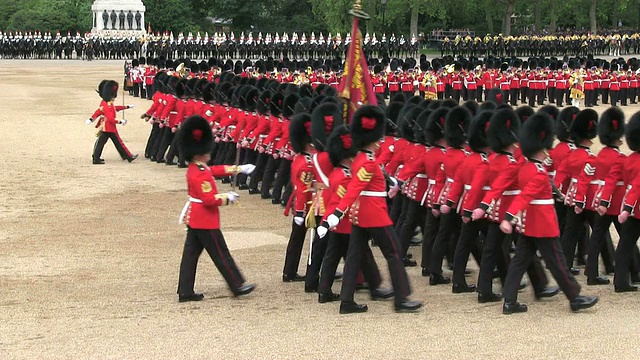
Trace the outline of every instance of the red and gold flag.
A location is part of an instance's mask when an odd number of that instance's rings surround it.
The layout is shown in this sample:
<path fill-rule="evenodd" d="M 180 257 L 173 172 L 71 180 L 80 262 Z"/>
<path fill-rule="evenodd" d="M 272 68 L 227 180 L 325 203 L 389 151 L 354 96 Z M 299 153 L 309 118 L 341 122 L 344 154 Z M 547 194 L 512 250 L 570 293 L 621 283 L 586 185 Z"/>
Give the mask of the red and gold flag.
<path fill-rule="evenodd" d="M 358 108 L 366 104 L 373 105 L 377 105 L 377 99 L 374 93 L 369 71 L 362 47 L 362 35 L 358 27 L 359 18 L 354 16 L 353 20 L 352 35 L 352 40 L 347 53 L 342 80 L 338 88 L 338 93 L 346 102 L 343 112 L 343 118 L 350 124 L 353 115 Z"/>

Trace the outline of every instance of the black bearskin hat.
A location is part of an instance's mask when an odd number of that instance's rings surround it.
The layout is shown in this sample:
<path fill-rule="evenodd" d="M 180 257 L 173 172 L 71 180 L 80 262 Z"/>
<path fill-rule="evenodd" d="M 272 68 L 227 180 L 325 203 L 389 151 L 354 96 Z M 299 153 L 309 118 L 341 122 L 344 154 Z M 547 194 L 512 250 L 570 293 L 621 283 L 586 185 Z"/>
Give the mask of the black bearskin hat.
<path fill-rule="evenodd" d="M 277 117 L 281 115 L 284 102 L 284 97 L 283 93 L 279 92 L 278 92 L 271 97 L 270 110 L 272 115 Z"/>
<path fill-rule="evenodd" d="M 487 134 L 491 119 L 494 114 L 490 111 L 484 111 L 477 114 L 471 121 L 470 126 L 469 124 L 468 141 L 469 147 L 475 152 L 482 152 L 482 150 L 488 146 Z"/>
<path fill-rule="evenodd" d="M 209 83 L 206 79 L 201 79 L 197 80 L 194 86 L 193 90 L 195 98 L 199 100 L 204 100 L 204 90 Z"/>
<path fill-rule="evenodd" d="M 259 100 L 260 93 L 258 89 L 254 87 L 251 87 L 244 95 L 245 109 L 246 111 L 253 112 L 256 110 L 257 104 Z"/>
<path fill-rule="evenodd" d="M 559 115 L 560 111 L 556 106 L 550 105 L 546 105 L 541 108 L 538 111 L 547 113 L 551 118 L 555 125 L 555 123 Z"/>
<path fill-rule="evenodd" d="M 626 126 L 625 133 L 625 138 L 628 146 L 631 150 L 636 152 L 640 152 L 640 112 L 636 112 L 630 119 Z"/>
<path fill-rule="evenodd" d="M 459 104 L 454 100 L 450 98 L 448 99 L 446 99 L 440 102 L 440 107 L 450 108 L 449 109 L 456 107 Z"/>
<path fill-rule="evenodd" d="M 486 102 L 492 102 L 498 105 L 504 104 L 504 97 L 503 99 L 502 91 L 499 89 L 493 88 L 495 89 L 492 89 L 488 90 L 486 97 Z"/>
<path fill-rule="evenodd" d="M 209 82 L 205 87 L 202 92 L 203 94 L 203 100 L 207 103 L 211 103 L 211 102 L 216 100 L 215 97 L 216 86 L 218 86 L 213 82 Z"/>
<path fill-rule="evenodd" d="M 208 154 L 211 152 L 213 144 L 213 137 L 210 125 L 203 117 L 196 115 L 188 118 L 183 124 L 181 129 L 178 133 L 178 144 L 180 152 L 187 161 L 192 161 L 194 156 Z"/>
<path fill-rule="evenodd" d="M 384 134 L 385 124 L 385 115 L 379 107 L 371 105 L 365 105 L 361 107 L 354 113 L 351 124 L 351 129 L 353 141 L 353 146 L 358 150 L 367 145 L 380 140 Z"/>
<path fill-rule="evenodd" d="M 343 120 L 341 108 L 336 103 L 325 103 L 316 107 L 311 115 L 313 144 L 317 151 L 324 151 L 327 143 L 327 138 L 335 128 L 343 124 Z"/>
<path fill-rule="evenodd" d="M 518 116 L 520 120 L 521 125 L 522 124 L 531 116 L 535 113 L 535 110 L 531 107 L 527 105 L 523 105 L 515 109 L 515 112 Z"/>
<path fill-rule="evenodd" d="M 180 80 L 178 77 L 174 76 L 169 76 L 166 81 L 165 86 L 165 93 L 172 94 L 176 95 L 176 89 L 177 85 Z"/>
<path fill-rule="evenodd" d="M 598 134 L 601 144 L 608 146 L 615 146 L 615 142 L 624 136 L 625 128 L 625 116 L 622 110 L 617 107 L 611 107 L 602 114 L 598 123 Z"/>
<path fill-rule="evenodd" d="M 289 124 L 290 143 L 293 151 L 299 154 L 304 152 L 307 144 L 311 144 L 311 116 L 307 113 L 302 113 L 294 115 Z"/>
<path fill-rule="evenodd" d="M 391 102 L 399 102 L 403 103 L 407 100 L 406 99 L 403 93 L 398 93 L 391 98 Z"/>
<path fill-rule="evenodd" d="M 580 111 L 577 107 L 572 106 L 565 108 L 561 111 L 556 119 L 555 124 L 555 131 L 559 140 L 564 141 L 569 141 L 571 138 L 570 131 L 569 131 L 574 120 L 577 116 Z"/>
<path fill-rule="evenodd" d="M 326 150 L 333 166 L 338 166 L 342 160 L 356 156 L 357 150 L 353 144 L 353 140 L 349 128 L 346 126 L 337 126 L 327 139 Z"/>
<path fill-rule="evenodd" d="M 296 104 L 300 98 L 298 94 L 293 93 L 286 96 L 284 99 L 282 107 L 282 114 L 284 118 L 288 118 L 290 119 L 295 113 L 295 106 Z"/>
<path fill-rule="evenodd" d="M 313 97 L 314 91 L 310 84 L 304 84 L 302 85 L 301 85 L 298 91 L 299 96 L 302 97 Z"/>
<path fill-rule="evenodd" d="M 175 89 L 175 93 L 178 98 L 182 98 L 185 97 L 185 99 L 188 95 L 187 84 L 187 80 L 185 79 L 180 79 L 176 85 Z"/>
<path fill-rule="evenodd" d="M 386 134 L 391 135 L 395 134 L 398 130 L 398 117 L 400 112 L 404 105 L 404 103 L 400 102 L 392 102 L 386 107 L 385 112 L 387 121 L 386 124 Z"/>
<path fill-rule="evenodd" d="M 591 140 L 597 136 L 598 115 L 596 111 L 592 109 L 585 109 L 580 111 L 571 125 L 570 130 L 570 134 L 573 140 L 577 142 L 577 141 L 585 139 Z"/>
<path fill-rule="evenodd" d="M 463 105 L 465 107 L 469 110 L 472 116 L 475 117 L 479 112 L 479 106 L 477 102 L 472 100 L 468 100 L 470 101 L 466 101 Z"/>
<path fill-rule="evenodd" d="M 416 141 L 420 143 L 425 145 L 429 145 L 425 136 L 425 131 L 427 124 L 429 118 L 433 110 L 429 109 L 425 109 L 418 107 L 420 111 L 415 121 L 416 123 L 416 128 L 414 129 Z"/>
<path fill-rule="evenodd" d="M 488 111 L 486 110 L 492 111 L 496 109 L 497 109 L 497 105 L 493 102 L 487 101 L 483 102 L 482 102 L 479 107 L 479 111 Z"/>
<path fill-rule="evenodd" d="M 521 150 L 524 156 L 530 158 L 538 152 L 543 150 L 552 148 L 554 140 L 554 125 L 549 115 L 542 112 L 538 112 L 531 117 L 527 122 L 525 122 L 519 134 Z"/>
<path fill-rule="evenodd" d="M 518 142 L 518 135 L 521 126 L 520 119 L 516 113 L 510 108 L 503 108 L 494 112 L 489 124 L 487 140 L 489 146 L 494 152 L 502 151 L 505 147 Z"/>
<path fill-rule="evenodd" d="M 108 102 L 114 100 L 117 96 L 119 86 L 118 82 L 111 80 L 109 80 L 105 82 L 100 90 L 100 95 L 103 100 Z"/>
<path fill-rule="evenodd" d="M 269 90 L 265 90 L 260 94 L 259 99 L 256 108 L 259 114 L 266 115 L 269 113 L 270 109 L 270 103 L 272 95 L 272 92 Z"/>
<path fill-rule="evenodd" d="M 445 122 L 445 139 L 450 147 L 461 148 L 464 144 L 466 140 L 468 126 L 471 120 L 471 114 L 465 107 L 457 106 L 449 110 Z"/>
<path fill-rule="evenodd" d="M 312 104 L 312 99 L 307 97 L 303 97 L 305 98 L 300 98 L 294 107 L 294 115 L 300 113 L 304 112 L 310 114 L 311 113 L 310 109 Z"/>
<path fill-rule="evenodd" d="M 406 103 L 404 107 L 401 110 L 398 117 L 398 121 L 399 135 L 408 141 L 414 142 L 413 121 L 411 113 L 414 108 L 417 108 L 417 106 L 411 103 Z"/>
<path fill-rule="evenodd" d="M 436 142 L 444 137 L 444 130 L 446 121 L 446 117 L 449 111 L 449 108 L 438 108 L 430 114 L 424 129 L 424 137 L 427 144 L 434 146 Z"/>

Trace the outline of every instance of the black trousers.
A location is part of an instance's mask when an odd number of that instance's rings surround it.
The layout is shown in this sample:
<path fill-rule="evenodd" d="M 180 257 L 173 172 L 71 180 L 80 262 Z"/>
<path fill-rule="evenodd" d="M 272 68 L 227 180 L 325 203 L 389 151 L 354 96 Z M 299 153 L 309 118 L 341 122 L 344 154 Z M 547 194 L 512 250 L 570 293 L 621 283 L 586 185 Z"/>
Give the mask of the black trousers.
<path fill-rule="evenodd" d="M 272 187 L 275 177 L 276 172 L 280 165 L 280 162 L 284 160 L 279 158 L 275 160 L 272 155 L 267 155 L 268 157 L 267 163 L 265 167 L 261 189 L 261 194 L 263 198 L 268 198 L 270 195 L 270 191 Z"/>
<path fill-rule="evenodd" d="M 398 193 L 391 201 L 391 205 L 389 208 L 390 210 L 389 215 L 390 213 L 390 218 L 395 225 L 396 223 L 396 227 L 398 223 L 402 221 L 400 218 L 401 213 L 404 205 L 404 200 L 406 199 L 404 195 L 400 193 Z"/>
<path fill-rule="evenodd" d="M 177 136 L 180 130 L 178 130 L 171 143 L 165 159 L 168 164 L 172 163 L 175 157 L 177 156 L 178 158 L 178 163 L 182 166 L 186 166 L 186 161 L 183 156 L 181 152 L 179 150 L 178 144 L 178 140 L 179 136 Z"/>
<path fill-rule="evenodd" d="M 511 105 L 513 106 L 517 106 L 518 99 L 519 93 L 519 88 L 514 88 L 510 89 L 510 94 L 509 96 Z"/>
<path fill-rule="evenodd" d="M 466 100 L 471 100 L 476 101 L 476 94 L 477 90 L 475 89 L 467 89 L 467 95 Z"/>
<path fill-rule="evenodd" d="M 188 228 L 181 261 L 177 293 L 181 295 L 190 295 L 194 293 L 194 285 L 198 260 L 204 248 L 205 249 L 224 278 L 231 291 L 236 294 L 238 288 L 244 284 L 245 280 L 230 253 L 223 235 L 220 229 L 213 229 L 209 230 Z"/>
<path fill-rule="evenodd" d="M 172 129 L 168 127 L 163 131 L 163 135 L 157 152 L 155 155 L 156 160 L 159 161 L 165 160 L 165 155 L 169 147 L 172 143 L 175 136 L 175 134 L 172 130 Z"/>
<path fill-rule="evenodd" d="M 520 100 L 522 104 L 525 104 L 527 100 L 528 88 L 526 87 L 521 87 L 520 90 Z"/>
<path fill-rule="evenodd" d="M 615 270 L 614 283 L 616 287 L 624 287 L 629 285 L 630 281 L 630 276 L 629 272 L 631 260 L 639 237 L 640 237 L 640 220 L 632 217 L 629 217 L 625 223 L 621 224 L 620 235 L 620 239 L 616 251 L 615 262 Z"/>
<path fill-rule="evenodd" d="M 526 236 L 520 236 L 516 246 L 516 252 L 510 264 L 507 276 L 503 290 L 503 297 L 506 302 L 516 301 L 518 289 L 522 278 L 527 268 L 533 259 L 538 250 L 543 258 L 547 267 L 563 292 L 569 300 L 576 298 L 580 293 L 580 286 L 571 273 L 568 266 L 558 238 L 534 238 Z"/>
<path fill-rule="evenodd" d="M 240 164 L 251 164 L 255 165 L 257 160 L 257 152 L 253 150 L 249 149 L 242 149 L 244 150 L 241 159 Z M 249 177 L 249 175 L 240 173 L 237 178 L 238 180 L 238 185 L 244 184 L 247 185 L 247 181 Z"/>
<path fill-rule="evenodd" d="M 350 234 L 343 234 L 331 232 L 324 238 L 328 238 L 327 247 L 322 263 L 318 289 L 318 294 L 327 294 L 332 292 L 332 287 L 339 262 L 341 258 L 346 258 L 349 244 Z M 379 288 L 382 281 L 379 270 L 370 247 L 366 246 L 362 255 L 362 265 L 361 270 L 365 280 L 369 286 L 370 292 Z"/>
<path fill-rule="evenodd" d="M 589 241 L 586 272 L 589 279 L 593 279 L 599 276 L 599 255 L 603 253 L 603 258 L 608 257 L 609 262 L 614 255 L 614 248 L 610 236 L 609 229 L 612 223 L 613 223 L 618 234 L 621 234 L 621 225 L 618 221 L 616 216 L 611 215 L 599 216 L 597 213 L 594 217 L 594 224 L 592 233 Z"/>
<path fill-rule="evenodd" d="M 141 98 L 146 98 L 146 91 L 147 93 L 145 86 L 144 88 L 144 83 L 140 83 L 139 86 L 140 88 L 139 93 Z"/>
<path fill-rule="evenodd" d="M 610 93 L 611 101 L 611 105 L 613 106 L 617 106 L 617 103 L 619 99 L 620 91 L 616 90 L 610 90 L 609 93 Z"/>
<path fill-rule="evenodd" d="M 264 175 L 269 158 L 269 155 L 264 153 L 258 153 L 256 161 L 256 167 L 254 171 L 251 176 L 249 183 L 249 188 L 257 192 L 259 181 L 263 181 Z"/>
<path fill-rule="evenodd" d="M 556 106 L 561 107 L 563 106 L 563 103 L 566 91 L 565 89 L 556 89 L 555 92 L 555 102 Z"/>
<path fill-rule="evenodd" d="M 432 212 L 430 208 L 425 208 L 426 214 L 426 219 L 424 227 L 423 235 L 422 252 L 421 267 L 428 270 L 433 248 L 440 224 L 441 217 L 435 217 Z"/>
<path fill-rule="evenodd" d="M 588 223 L 593 229 L 595 212 L 585 210 L 579 214 L 575 213 L 574 209 L 568 208 L 567 213 L 564 233 L 562 235 L 562 241 L 563 251 L 566 256 L 567 264 L 570 268 L 573 267 L 574 259 L 578 242 L 585 237 L 585 223 Z"/>
<path fill-rule="evenodd" d="M 476 101 L 481 104 L 483 96 L 482 98 L 484 92 L 483 87 L 479 86 L 476 92 Z"/>
<path fill-rule="evenodd" d="M 452 96 L 453 100 L 459 103 L 461 96 L 461 90 L 452 90 Z"/>
<path fill-rule="evenodd" d="M 290 181 L 291 167 L 292 160 L 283 159 L 279 164 L 279 165 L 273 187 L 272 196 L 273 199 L 279 199 L 287 201 L 288 197 L 283 197 L 282 195 L 284 189 Z"/>
<path fill-rule="evenodd" d="M 609 100 L 609 90 L 608 88 L 606 89 L 602 89 L 600 90 L 602 94 L 602 100 L 603 104 L 608 104 Z"/>
<path fill-rule="evenodd" d="M 621 103 L 622 106 L 627 106 L 628 89 L 624 88 L 620 90 L 619 95 L 619 99 Z"/>
<path fill-rule="evenodd" d="M 555 99 L 556 99 L 555 95 L 556 89 L 555 87 L 550 87 L 548 88 L 547 89 L 547 96 L 549 100 L 550 103 L 555 103 Z"/>
<path fill-rule="evenodd" d="M 404 224 L 408 211 L 408 207 L 410 199 L 408 199 L 403 193 L 398 193 L 396 198 L 399 198 L 399 212 L 396 217 L 394 213 L 395 219 L 391 218 L 394 224 L 395 233 L 399 236 L 401 229 Z M 392 212 L 396 210 L 392 208 Z M 392 205 L 396 204 L 394 202 Z"/>
<path fill-rule="evenodd" d="M 157 153 L 157 148 L 154 152 L 153 149 L 154 144 L 162 129 L 160 129 L 158 124 L 157 123 L 153 123 L 152 128 L 149 135 L 145 149 L 145 158 L 149 158 L 153 156 Z"/>
<path fill-rule="evenodd" d="M 297 273 L 302 252 L 306 235 L 308 229 L 303 225 L 298 225 L 292 220 L 292 227 L 289 240 L 286 251 L 283 274 L 288 277 L 293 278 Z"/>
<path fill-rule="evenodd" d="M 453 265 L 453 283 L 459 285 L 466 285 L 465 272 L 469 256 L 472 252 L 477 263 L 481 266 L 481 261 L 482 253 L 479 236 L 482 231 L 486 235 L 488 221 L 483 219 L 484 220 L 472 221 L 466 223 L 462 223 L 462 226 L 459 239 L 456 246 Z"/>
<path fill-rule="evenodd" d="M 131 158 L 131 154 L 119 136 L 118 132 L 106 132 L 102 131 L 96 140 L 94 147 L 93 155 L 92 156 L 94 160 L 98 160 L 101 158 L 104 146 L 109 139 L 112 141 L 116 149 L 123 160 L 127 160 Z"/>
<path fill-rule="evenodd" d="M 410 295 L 411 291 L 407 274 L 402 261 L 400 245 L 393 229 L 391 226 L 370 228 L 363 228 L 353 225 L 344 268 L 341 293 L 341 300 L 347 302 L 353 302 L 354 298 L 355 288 L 359 272 L 362 267 L 362 261 L 363 255 L 369 246 L 368 241 L 370 238 L 374 240 L 382 252 L 387 262 L 395 295 L 396 302 L 402 301 Z"/>
<path fill-rule="evenodd" d="M 447 214 L 441 214 L 440 224 L 432 251 L 431 260 L 429 263 L 428 271 L 432 274 L 442 274 L 442 263 L 443 259 L 449 251 L 452 242 L 457 242 L 460 232 L 462 222 L 459 215 L 453 211 Z M 451 259 L 450 265 L 452 265 L 453 259 Z"/>
<path fill-rule="evenodd" d="M 424 239 L 425 232 L 426 212 L 427 209 L 423 206 L 421 206 L 419 202 L 411 199 L 406 199 L 407 206 L 407 210 L 401 227 L 398 233 L 398 237 L 402 247 L 402 256 L 405 257 L 409 248 L 414 231 L 418 225 L 421 225 L 423 238 Z"/>
<path fill-rule="evenodd" d="M 320 272 L 328 245 L 329 235 L 322 238 L 319 237 L 316 231 L 314 231 L 314 235 L 311 252 L 308 259 L 305 277 L 305 288 L 310 289 L 317 289 L 320 276 Z M 322 221 L 322 217 L 318 216 L 316 218 L 316 224 L 320 224 Z"/>
<path fill-rule="evenodd" d="M 156 155 L 157 157 L 158 150 L 161 144 L 163 138 L 166 131 L 170 131 L 167 126 L 160 127 L 158 124 L 158 131 L 155 136 L 152 143 L 150 151 L 151 160 L 153 161 L 157 160 Z"/>
<path fill-rule="evenodd" d="M 133 96 L 135 97 L 139 97 L 140 95 L 140 90 L 142 83 L 134 83 L 133 86 Z"/>

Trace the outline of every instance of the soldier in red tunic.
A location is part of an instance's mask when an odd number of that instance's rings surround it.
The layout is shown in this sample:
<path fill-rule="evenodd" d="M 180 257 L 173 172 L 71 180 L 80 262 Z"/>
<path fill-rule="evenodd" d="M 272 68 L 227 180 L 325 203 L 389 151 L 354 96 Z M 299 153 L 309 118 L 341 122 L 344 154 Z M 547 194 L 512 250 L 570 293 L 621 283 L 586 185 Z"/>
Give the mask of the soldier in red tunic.
<path fill-rule="evenodd" d="M 327 216 L 333 212 L 346 193 L 348 185 L 352 178 L 350 166 L 357 152 L 353 146 L 350 131 L 346 126 L 341 126 L 335 129 L 327 141 L 326 147 L 331 163 L 335 166 L 329 175 L 329 187 L 322 192 L 328 193 L 325 213 Z M 334 294 L 331 290 L 334 280 L 336 269 L 341 258 L 346 257 L 349 243 L 349 235 L 352 230 L 352 223 L 348 218 L 343 220 L 329 233 L 326 251 L 323 259 L 318 290 L 318 302 L 323 303 L 340 300 L 340 294 Z M 372 300 L 380 300 L 387 299 L 393 296 L 393 290 L 379 288 L 382 280 L 370 246 L 365 246 L 362 262 L 362 272 L 369 287 Z"/>
<path fill-rule="evenodd" d="M 462 217 L 463 222 L 454 257 L 453 281 L 452 292 L 457 293 L 475 292 L 476 286 L 467 284 L 465 278 L 465 271 L 469 255 L 472 251 L 477 262 L 481 264 L 481 254 L 478 237 L 480 233 L 487 234 L 488 223 L 484 218 L 476 221 L 471 221 L 471 215 L 473 210 L 478 207 L 486 191 L 490 189 L 489 164 L 488 156 L 490 150 L 487 143 L 487 130 L 492 115 L 492 111 L 483 111 L 474 117 L 470 123 L 467 137 L 469 146 L 473 152 L 463 160 L 455 173 L 451 190 L 447 193 L 446 203 L 441 206 L 441 212 L 446 215 L 453 211 Z"/>
<path fill-rule="evenodd" d="M 626 125 L 625 136 L 627 144 L 633 153 L 628 156 L 625 161 L 622 174 L 622 180 L 626 189 L 621 212 L 618 219 L 621 224 L 620 239 L 616 252 L 616 261 L 614 283 L 616 292 L 638 291 L 638 287 L 630 285 L 629 272 L 629 263 L 636 243 L 640 235 L 640 113 L 635 113 Z"/>
<path fill-rule="evenodd" d="M 135 160 L 138 155 L 132 155 L 119 136 L 116 124 L 126 125 L 126 120 L 117 120 L 115 117 L 117 111 L 133 108 L 133 105 L 123 106 L 118 106 L 114 105 L 114 100 L 116 99 L 119 86 L 116 81 L 110 80 L 104 81 L 100 84 L 99 89 L 102 100 L 99 107 L 94 113 L 86 122 L 87 126 L 97 120 L 96 128 L 100 130 L 95 144 L 92 158 L 94 164 L 104 164 L 104 160 L 101 159 L 102 152 L 107 140 L 111 139 L 122 159 L 131 162 Z"/>
<path fill-rule="evenodd" d="M 598 297 L 580 296 L 580 286 L 570 272 L 558 238 L 559 234 L 557 217 L 555 211 L 552 186 L 544 162 L 548 156 L 547 150 L 551 148 L 554 140 L 553 123 L 549 116 L 543 113 L 537 113 L 524 124 L 520 136 L 520 143 L 523 154 L 527 159 L 518 172 L 518 186 L 521 191 L 515 198 L 507 210 L 506 215 L 500 226 L 501 230 L 508 234 L 512 233 L 514 224 L 522 236 L 516 247 L 516 253 L 510 264 L 503 292 L 504 301 L 503 314 L 526 312 L 527 306 L 517 302 L 517 294 L 521 278 L 538 250 L 556 281 L 570 302 L 571 311 L 575 311 L 591 307 L 597 303 Z"/>
<path fill-rule="evenodd" d="M 368 306 L 355 303 L 354 298 L 356 282 L 361 266 L 362 255 L 369 239 L 373 238 L 380 248 L 387 260 L 395 295 L 395 311 L 414 311 L 422 307 L 422 303 L 407 299 L 411 292 L 408 277 L 402 262 L 401 249 L 388 214 L 387 203 L 387 180 L 382 170 L 375 160 L 374 153 L 383 134 L 386 122 L 384 113 L 376 106 L 365 105 L 356 111 L 352 119 L 351 128 L 354 146 L 359 150 L 351 166 L 352 179 L 347 187 L 346 192 L 334 211 L 318 229 L 319 235 L 324 236 L 330 228 L 337 227 L 347 211 L 353 225 L 345 265 L 341 294 L 340 314 L 363 312 L 368 310 Z"/>
<path fill-rule="evenodd" d="M 213 136 L 208 122 L 200 116 L 193 116 L 186 121 L 182 129 L 178 134 L 180 151 L 189 163 L 186 175 L 189 194 L 189 198 L 180 216 L 180 222 L 187 226 L 187 234 L 180 267 L 180 273 L 178 285 L 179 302 L 198 301 L 204 298 L 203 294 L 194 292 L 194 284 L 198 259 L 205 248 L 214 263 L 223 276 L 234 296 L 247 295 L 255 289 L 254 285 L 246 283 L 228 249 L 223 235 L 220 229 L 219 207 L 231 204 L 238 200 L 238 195 L 233 192 L 218 194 L 214 177 L 230 175 L 236 173 L 250 173 L 256 168 L 252 165 L 234 166 L 218 166 L 210 167 L 206 165 L 210 158 L 210 154 L 213 143 Z"/>

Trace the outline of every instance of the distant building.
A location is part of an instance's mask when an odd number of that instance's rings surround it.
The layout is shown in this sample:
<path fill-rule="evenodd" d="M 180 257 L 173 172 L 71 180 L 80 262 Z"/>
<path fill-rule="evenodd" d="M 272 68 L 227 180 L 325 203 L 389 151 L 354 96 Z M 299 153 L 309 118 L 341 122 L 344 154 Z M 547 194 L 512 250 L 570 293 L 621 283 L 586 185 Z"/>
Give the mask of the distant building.
<path fill-rule="evenodd" d="M 231 19 L 208 17 L 205 19 L 210 22 L 213 26 L 214 31 L 219 33 L 223 32 L 226 33 L 230 31 L 230 27 L 232 23 Z"/>

